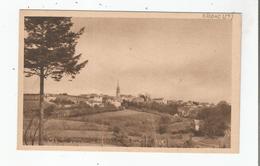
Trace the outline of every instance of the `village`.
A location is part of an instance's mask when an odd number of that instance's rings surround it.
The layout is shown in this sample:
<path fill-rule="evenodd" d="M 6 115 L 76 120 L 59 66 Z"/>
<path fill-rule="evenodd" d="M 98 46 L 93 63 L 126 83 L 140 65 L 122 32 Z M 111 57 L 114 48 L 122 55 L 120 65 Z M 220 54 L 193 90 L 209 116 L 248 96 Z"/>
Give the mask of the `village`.
<path fill-rule="evenodd" d="M 230 105 L 223 100 L 217 104 L 192 101 L 173 100 L 169 100 L 162 98 L 153 98 L 147 94 L 139 94 L 138 96 L 121 94 L 119 84 L 117 84 L 114 96 L 102 94 L 94 94 L 70 95 L 65 93 L 59 94 L 45 94 L 43 106 L 45 110 L 45 140 L 47 144 L 75 145 L 80 145 L 85 144 L 107 146 L 128 146 L 151 147 L 210 147 L 217 148 L 230 147 Z M 40 98 L 39 94 L 24 94 L 24 113 L 25 119 L 24 124 L 26 129 L 23 133 L 32 133 L 37 130 L 37 126 L 33 126 L 33 123 L 29 123 L 37 113 L 39 109 L 39 102 Z M 30 136 L 25 136 L 25 145 L 32 140 Z M 143 128 L 139 128 L 141 124 Z"/>
<path fill-rule="evenodd" d="M 231 148 L 230 142 L 231 128 L 231 77 L 226 74 L 231 74 L 231 61 L 229 57 L 230 50 L 220 54 L 214 50 L 225 50 L 224 46 L 228 45 L 228 40 L 224 40 L 220 46 L 218 39 L 212 41 L 212 36 L 208 35 L 201 41 L 199 37 L 187 38 L 186 34 L 191 33 L 190 29 L 194 27 L 187 24 L 186 20 L 181 20 L 153 19 L 141 20 L 136 18 L 115 20 L 111 18 L 104 19 L 98 18 L 93 19 L 85 18 L 25 18 L 25 31 L 29 34 L 25 38 L 24 86 L 23 97 L 23 144 L 28 145 L 62 145 L 136 147 L 201 148 Z M 215 29 L 221 36 L 230 25 L 223 25 L 224 32 L 219 32 L 216 24 L 202 22 L 211 27 L 204 30 Z M 195 41 L 191 52 L 187 51 L 188 41 Z M 207 26 L 197 26 L 195 31 Z M 219 63 L 210 63 L 220 58 Z M 166 28 L 161 29 L 162 20 Z M 159 38 L 149 32 L 156 32 Z M 222 61 L 230 65 L 222 66 Z M 206 49 L 209 43 L 213 48 Z M 184 47 L 178 46 L 179 40 Z M 42 41 L 40 45 L 34 41 Z M 121 90 L 119 79 L 123 86 Z M 202 54 L 201 50 L 207 50 Z M 39 30 L 39 25 L 43 30 Z M 49 43 L 47 47 L 44 43 Z"/>
<path fill-rule="evenodd" d="M 120 88 L 118 83 L 116 89 L 116 93 L 114 96 L 110 95 L 102 94 L 97 94 L 93 93 L 89 94 L 74 95 L 70 95 L 66 93 L 58 94 L 44 94 L 44 101 L 46 105 L 55 103 L 56 108 L 68 108 L 66 109 L 72 108 L 76 106 L 84 104 L 88 106 L 93 108 L 104 107 L 109 104 L 113 106 L 118 109 L 125 109 L 126 103 L 132 103 L 136 105 L 144 105 L 144 104 L 148 105 L 154 103 L 164 105 L 177 105 L 177 112 L 178 112 L 175 116 L 189 117 L 191 114 L 200 110 L 203 108 L 208 108 L 216 106 L 214 103 L 200 102 L 193 101 L 173 100 L 168 100 L 162 97 L 158 98 L 153 98 L 148 94 L 140 94 L 136 96 L 128 94 L 120 94 Z M 39 94 L 24 94 L 24 101 L 39 101 L 40 97 Z"/>

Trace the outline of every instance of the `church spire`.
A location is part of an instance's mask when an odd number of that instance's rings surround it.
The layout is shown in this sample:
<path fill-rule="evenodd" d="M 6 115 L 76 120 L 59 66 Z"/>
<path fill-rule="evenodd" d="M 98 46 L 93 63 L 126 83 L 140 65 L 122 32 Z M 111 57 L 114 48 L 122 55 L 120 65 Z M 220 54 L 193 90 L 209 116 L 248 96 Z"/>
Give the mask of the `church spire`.
<path fill-rule="evenodd" d="M 117 79 L 117 84 L 116 93 L 116 97 L 120 97 L 120 92 L 119 81 Z"/>

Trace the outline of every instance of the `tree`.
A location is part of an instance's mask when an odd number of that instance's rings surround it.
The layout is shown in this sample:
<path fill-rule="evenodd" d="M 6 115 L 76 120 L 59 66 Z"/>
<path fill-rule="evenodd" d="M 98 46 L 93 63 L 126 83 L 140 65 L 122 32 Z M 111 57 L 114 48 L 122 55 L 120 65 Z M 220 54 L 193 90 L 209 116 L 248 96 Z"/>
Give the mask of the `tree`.
<path fill-rule="evenodd" d="M 215 107 L 207 108 L 205 108 L 200 111 L 198 115 L 198 119 L 200 119 L 204 121 L 204 124 L 201 129 L 204 134 L 210 136 L 210 137 L 219 136 L 224 136 L 225 134 L 225 129 L 226 131 L 229 127 L 231 122 L 231 105 L 226 102 L 222 101 L 223 102 L 219 102 Z"/>
<path fill-rule="evenodd" d="M 147 93 L 143 93 L 145 94 L 139 94 L 139 97 L 143 98 L 145 102 L 147 102 L 151 100 L 151 98 L 149 94 Z"/>
<path fill-rule="evenodd" d="M 75 56 L 75 48 L 77 44 L 77 41 L 84 31 L 84 27 L 77 32 L 70 31 L 73 24 L 70 17 L 25 17 L 25 28 L 24 51 L 24 72 L 26 77 L 37 76 L 40 78 L 40 96 L 39 133 L 39 145 L 43 145 L 43 127 L 44 111 L 43 107 L 44 93 L 44 80 L 49 77 L 59 82 L 64 75 L 71 76 L 71 80 L 74 79 L 76 74 L 78 74 L 81 69 L 84 68 L 88 61 L 79 62 L 81 54 Z"/>

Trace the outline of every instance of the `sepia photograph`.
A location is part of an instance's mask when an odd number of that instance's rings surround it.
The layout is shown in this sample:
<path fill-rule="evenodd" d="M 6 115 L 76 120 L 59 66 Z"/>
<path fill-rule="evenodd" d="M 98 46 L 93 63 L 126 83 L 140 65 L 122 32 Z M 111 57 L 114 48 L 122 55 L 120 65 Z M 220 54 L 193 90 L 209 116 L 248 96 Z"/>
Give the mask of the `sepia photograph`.
<path fill-rule="evenodd" d="M 241 17 L 238 13 L 186 13 L 140 12 L 58 11 L 30 10 L 20 10 L 19 71 L 19 97 L 17 145 L 18 149 L 69 150 L 170 152 L 206 152 L 239 153 L 240 76 L 240 59 Z"/>

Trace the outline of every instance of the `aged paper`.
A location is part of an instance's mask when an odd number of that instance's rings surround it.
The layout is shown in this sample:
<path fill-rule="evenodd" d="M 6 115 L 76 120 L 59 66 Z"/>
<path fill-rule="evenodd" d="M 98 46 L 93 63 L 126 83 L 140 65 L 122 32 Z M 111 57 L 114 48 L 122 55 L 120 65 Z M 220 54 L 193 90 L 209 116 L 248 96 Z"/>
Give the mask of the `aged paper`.
<path fill-rule="evenodd" d="M 95 151 L 169 152 L 239 153 L 240 75 L 241 15 L 234 13 L 171 13 L 149 12 L 110 12 L 74 11 L 25 10 L 20 10 L 19 90 L 18 127 L 18 149 L 31 150 L 70 150 Z"/>

